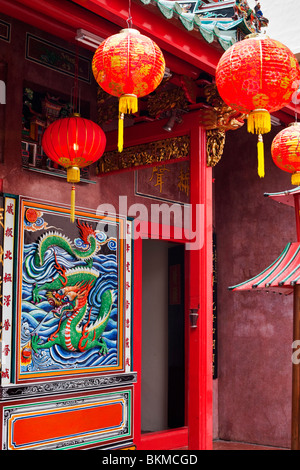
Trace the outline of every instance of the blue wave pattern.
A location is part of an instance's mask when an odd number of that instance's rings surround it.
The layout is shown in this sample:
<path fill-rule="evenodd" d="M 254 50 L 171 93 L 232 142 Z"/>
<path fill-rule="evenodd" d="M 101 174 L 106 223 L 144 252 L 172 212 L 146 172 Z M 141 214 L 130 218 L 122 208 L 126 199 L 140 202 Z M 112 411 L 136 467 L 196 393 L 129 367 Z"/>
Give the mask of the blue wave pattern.
<path fill-rule="evenodd" d="M 118 364 L 118 266 L 116 253 L 111 253 L 104 255 L 99 252 L 93 259 L 93 268 L 99 272 L 99 276 L 89 294 L 88 301 L 88 312 L 91 308 L 91 322 L 96 321 L 101 303 L 101 296 L 108 288 L 113 291 L 114 301 L 109 321 L 105 330 L 102 335 L 108 347 L 108 354 L 104 356 L 100 355 L 97 347 L 84 352 L 72 352 L 66 351 L 57 344 L 49 349 L 39 349 L 37 353 L 32 353 L 31 363 L 21 366 L 21 373 L 51 370 L 63 370 L 78 369 L 90 367 L 101 367 Z M 83 262 L 75 259 L 58 246 L 52 247 L 46 252 L 43 266 L 37 267 L 34 263 L 34 256 L 37 246 L 37 242 L 24 246 L 22 290 L 21 346 L 22 348 L 29 344 L 32 335 L 37 333 L 43 342 L 47 341 L 50 335 L 56 331 L 60 320 L 51 313 L 51 306 L 48 302 L 44 291 L 39 292 L 41 299 L 36 305 L 32 300 L 32 293 L 35 284 L 40 285 L 49 282 L 58 275 L 55 266 L 54 251 L 59 264 L 67 269 L 87 265 Z M 117 247 L 116 241 L 111 240 L 110 251 L 116 251 Z"/>

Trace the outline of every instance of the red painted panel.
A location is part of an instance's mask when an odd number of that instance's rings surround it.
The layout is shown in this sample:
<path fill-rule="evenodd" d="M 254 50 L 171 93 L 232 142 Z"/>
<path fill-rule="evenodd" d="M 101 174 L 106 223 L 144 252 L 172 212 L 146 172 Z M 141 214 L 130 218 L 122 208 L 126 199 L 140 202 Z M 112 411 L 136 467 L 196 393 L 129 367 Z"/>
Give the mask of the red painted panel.
<path fill-rule="evenodd" d="M 135 3 L 132 7 L 132 14 L 134 27 L 140 30 L 143 34 L 151 36 L 161 48 L 210 74 L 214 74 L 217 64 L 222 54 L 221 47 L 215 48 L 210 45 L 202 38 L 200 33 L 195 33 L 188 32 L 177 20 L 176 26 L 170 21 L 166 20 L 158 9 L 147 8 L 143 5 Z M 128 18 L 128 5 L 122 0 L 85 0 L 84 4 L 85 8 L 96 13 L 114 23 L 118 22 L 122 27 L 126 27 L 126 21 Z M 74 0 L 74 3 L 82 4 L 82 0 Z"/>
<path fill-rule="evenodd" d="M 138 450 L 158 450 L 173 449 L 186 448 L 188 445 L 188 427 L 175 429 L 159 432 L 154 432 L 145 434 L 141 436 L 141 440 L 138 447 Z"/>
<path fill-rule="evenodd" d="M 66 26 L 74 29 L 74 34 L 73 39 L 75 39 L 76 30 L 81 28 L 85 29 L 94 34 L 104 37 L 117 33 L 119 30 L 118 26 L 114 25 L 103 18 L 97 16 L 83 8 L 80 8 L 70 2 L 61 2 L 58 0 L 20 0 L 17 4 L 20 9 L 21 5 L 34 14 L 40 14 L 46 20 L 50 21 L 55 20 Z M 39 27 L 39 24 L 34 24 L 38 27 Z M 13 11 L 10 13 L 14 16 Z M 2 4 L 0 7 L 2 10 Z"/>
<path fill-rule="evenodd" d="M 85 406 L 84 408 L 67 410 L 65 409 L 54 410 L 37 412 L 35 416 L 20 415 L 15 417 L 13 425 L 13 439 L 15 446 L 22 446 L 44 441 L 45 442 L 86 433 L 91 433 L 118 427 L 121 425 L 123 418 L 123 408 L 120 402 L 119 403 L 95 405 L 91 407 Z"/>
<path fill-rule="evenodd" d="M 70 28 L 57 19 L 55 22 L 50 22 L 48 17 L 42 13 L 29 8 L 26 8 L 21 4 L 17 2 L 12 2 L 8 0 L 1 0 L 0 5 L 0 11 L 3 13 L 19 20 L 38 27 L 43 30 L 69 41 L 74 42 L 75 32 L 74 28 Z"/>
<path fill-rule="evenodd" d="M 76 0 L 62 4 L 57 0 L 19 0 L 16 4 L 19 10 L 23 5 L 26 9 L 24 13 L 27 21 L 50 32 L 48 26 L 53 23 L 53 33 L 65 38 L 63 28 L 69 39 L 68 28 L 74 28 L 74 41 L 76 29 L 83 28 L 92 33 L 104 38 L 116 33 L 122 28 L 126 27 L 126 21 L 128 17 L 128 9 L 123 0 Z M 186 63 L 186 74 L 196 77 L 197 73 L 196 68 L 203 70 L 213 75 L 222 51 L 219 46 L 213 47 L 204 40 L 199 33 L 190 33 L 181 25 L 180 21 L 176 21 L 176 27 L 169 21 L 164 18 L 157 9 L 154 13 L 142 5 L 135 4 L 132 12 L 135 27 L 143 33 L 152 37 L 164 51 L 174 56 L 175 59 L 180 59 Z M 15 14 L 8 1 L 4 0 L 7 10 L 0 5 L 0 10 L 22 20 L 20 13 Z M 55 33 L 55 21 L 61 25 L 62 35 L 57 30 Z M 41 24 L 39 23 L 37 15 L 41 16 Z"/>

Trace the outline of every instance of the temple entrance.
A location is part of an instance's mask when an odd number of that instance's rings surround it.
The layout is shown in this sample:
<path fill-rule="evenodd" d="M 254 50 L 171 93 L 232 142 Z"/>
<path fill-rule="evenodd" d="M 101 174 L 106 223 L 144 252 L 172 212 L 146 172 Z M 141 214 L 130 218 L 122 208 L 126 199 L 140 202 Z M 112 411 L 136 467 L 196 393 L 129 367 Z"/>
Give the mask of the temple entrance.
<path fill-rule="evenodd" d="M 141 383 L 141 427 L 142 433 L 163 431 L 183 427 L 185 422 L 185 320 L 184 248 L 184 244 L 144 239 L 143 243 L 142 256 L 142 360 Z"/>
<path fill-rule="evenodd" d="M 180 128 L 181 135 L 190 134 L 190 220 L 191 224 L 180 232 L 177 225 L 136 217 L 134 227 L 134 251 L 133 261 L 134 281 L 133 362 L 133 369 L 137 375 L 134 398 L 134 417 L 135 443 L 138 450 L 187 449 L 191 450 L 210 449 L 212 445 L 212 210 L 212 195 L 211 170 L 206 163 L 206 140 L 204 131 L 197 123 L 194 115 L 185 119 L 186 130 Z M 162 139 L 160 122 L 147 124 L 145 138 L 154 141 Z M 137 144 L 136 134 L 132 133 L 127 145 Z M 181 255 L 175 252 L 177 247 Z"/>

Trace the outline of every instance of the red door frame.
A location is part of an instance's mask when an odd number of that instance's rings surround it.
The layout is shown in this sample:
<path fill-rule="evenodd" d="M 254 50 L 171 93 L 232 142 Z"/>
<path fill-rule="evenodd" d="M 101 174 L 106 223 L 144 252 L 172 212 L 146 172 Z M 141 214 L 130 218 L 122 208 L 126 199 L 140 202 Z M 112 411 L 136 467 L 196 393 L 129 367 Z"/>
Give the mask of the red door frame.
<path fill-rule="evenodd" d="M 134 426 L 134 440 L 138 450 L 154 450 L 171 449 L 188 446 L 188 430 L 187 426 L 182 428 L 144 434 L 141 434 L 141 386 L 142 356 L 142 243 L 144 239 L 155 239 L 180 243 L 186 242 L 183 238 L 178 239 L 170 235 L 170 238 L 161 237 L 161 233 L 166 233 L 169 228 L 162 225 L 149 222 L 137 221 L 139 237 L 134 242 L 134 342 L 134 369 L 137 373 L 138 380 L 135 386 Z M 187 410 L 188 397 L 187 393 L 185 398 Z M 186 309 L 185 316 L 187 321 L 187 307 Z M 185 290 L 187 294 L 187 285 L 185 285 Z M 186 357 L 186 366 L 188 365 L 188 361 Z M 187 300 L 188 295 L 184 296 Z"/>
<path fill-rule="evenodd" d="M 189 393 L 188 421 L 189 425 L 189 450 L 212 450 L 212 417 L 213 413 L 212 402 L 213 375 L 212 370 L 212 356 L 213 346 L 212 342 L 213 322 L 213 264 L 212 255 L 213 251 L 212 244 L 213 235 L 212 202 L 212 168 L 207 166 L 206 134 L 204 129 L 199 127 L 197 119 L 191 126 L 190 182 L 191 190 L 191 197 L 190 201 L 193 215 L 192 220 L 195 220 L 195 214 L 203 208 L 203 219 L 202 242 L 197 250 L 190 250 L 190 263 L 189 274 L 190 290 L 189 309 L 197 309 L 199 314 L 197 328 L 191 328 L 189 336 L 189 383 L 188 387 Z"/>
<path fill-rule="evenodd" d="M 197 234 L 198 246 L 193 244 L 193 249 L 187 250 L 188 277 L 189 286 L 188 293 L 188 314 L 190 309 L 195 309 L 199 316 L 196 328 L 188 327 L 188 334 L 187 401 L 187 427 L 176 430 L 141 435 L 141 353 L 142 349 L 141 338 L 142 288 L 142 237 L 148 237 L 149 233 L 153 233 L 153 223 L 150 232 L 148 223 L 140 224 L 138 232 L 142 236 L 134 242 L 134 318 L 133 361 L 134 369 L 137 373 L 138 379 L 135 389 L 134 424 L 135 443 L 138 449 L 154 450 L 159 449 L 173 449 L 185 446 L 190 450 L 208 450 L 212 449 L 212 303 L 212 169 L 206 166 L 206 138 L 205 131 L 199 125 L 198 113 L 191 113 L 184 118 L 184 125 L 178 126 L 177 135 L 189 133 L 190 137 L 190 185 L 192 221 L 196 221 L 201 214 L 201 225 Z M 139 138 L 144 142 L 158 140 L 161 136 L 162 122 L 155 123 L 145 126 L 145 133 L 139 133 Z M 136 138 L 127 134 L 127 142 L 133 145 L 137 145 Z M 171 241 L 184 242 L 188 240 L 180 240 L 170 237 Z M 159 239 L 158 226 L 156 234 Z"/>

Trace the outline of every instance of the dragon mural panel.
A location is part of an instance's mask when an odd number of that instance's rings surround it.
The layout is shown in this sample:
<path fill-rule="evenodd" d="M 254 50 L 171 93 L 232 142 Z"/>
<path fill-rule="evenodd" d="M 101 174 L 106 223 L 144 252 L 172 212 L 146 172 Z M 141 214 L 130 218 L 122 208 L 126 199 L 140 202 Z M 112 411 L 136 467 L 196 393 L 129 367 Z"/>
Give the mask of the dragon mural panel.
<path fill-rule="evenodd" d="M 126 255 L 130 250 L 130 243 L 126 242 L 126 236 L 128 229 L 126 219 L 82 213 L 77 218 L 75 224 L 70 223 L 68 211 L 63 209 L 21 200 L 20 208 L 19 269 L 19 286 L 17 314 L 16 369 L 18 381 L 64 376 L 70 374 L 85 374 L 125 370 L 125 362 L 128 370 L 130 360 L 125 361 L 124 348 L 125 323 L 130 322 L 130 307 L 125 302 L 125 286 L 131 287 L 131 282 L 126 275 Z"/>

